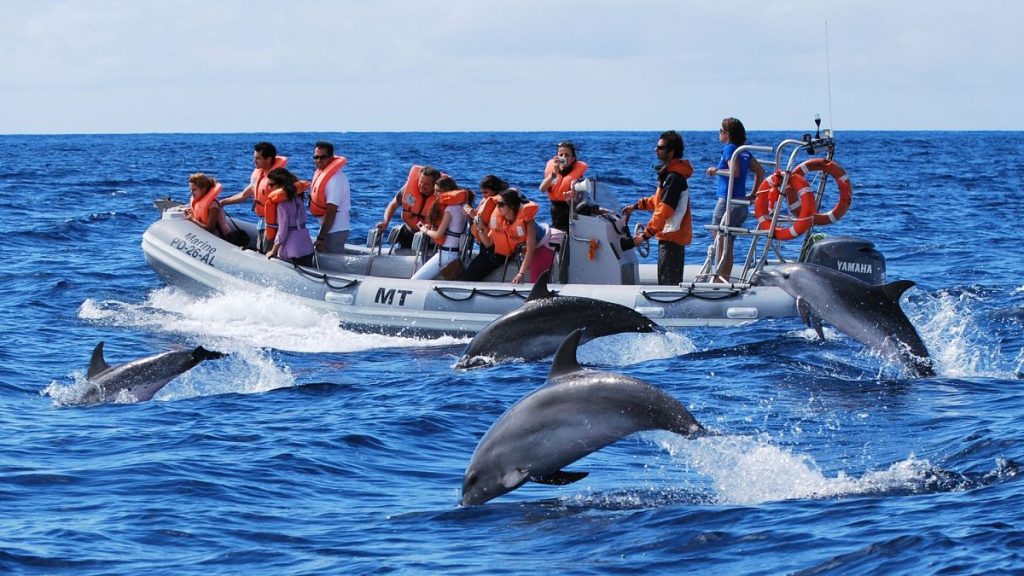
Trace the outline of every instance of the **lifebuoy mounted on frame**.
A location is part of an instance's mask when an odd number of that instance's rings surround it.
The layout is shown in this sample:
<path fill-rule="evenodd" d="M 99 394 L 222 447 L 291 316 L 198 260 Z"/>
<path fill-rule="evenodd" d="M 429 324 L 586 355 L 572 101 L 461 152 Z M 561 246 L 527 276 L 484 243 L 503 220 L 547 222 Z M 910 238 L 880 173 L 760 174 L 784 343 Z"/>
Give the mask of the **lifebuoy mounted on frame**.
<path fill-rule="evenodd" d="M 795 173 L 790 175 L 786 184 L 785 195 L 789 204 L 789 210 L 797 214 L 790 226 L 775 226 L 773 237 L 779 240 L 789 240 L 797 238 L 810 228 L 815 214 L 815 205 L 814 192 L 803 177 Z M 784 177 L 783 173 L 777 171 L 764 180 L 757 191 L 755 201 L 755 216 L 758 222 L 759 229 L 766 230 L 770 227 L 775 206 L 781 194 L 780 190 Z"/>
<path fill-rule="evenodd" d="M 813 224 L 817 226 L 833 224 L 842 218 L 851 206 L 852 200 L 852 184 L 844 168 L 838 162 L 818 157 L 810 159 L 800 164 L 792 173 L 806 178 L 810 172 L 823 172 L 831 176 L 836 181 L 839 191 L 839 198 L 835 206 L 827 212 L 816 212 L 813 216 Z"/>

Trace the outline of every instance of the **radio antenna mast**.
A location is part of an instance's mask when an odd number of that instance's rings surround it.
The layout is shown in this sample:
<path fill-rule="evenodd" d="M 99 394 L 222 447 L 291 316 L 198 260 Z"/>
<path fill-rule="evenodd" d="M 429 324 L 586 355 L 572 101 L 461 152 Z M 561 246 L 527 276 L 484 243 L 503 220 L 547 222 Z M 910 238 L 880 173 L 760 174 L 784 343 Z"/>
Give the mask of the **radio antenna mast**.
<path fill-rule="evenodd" d="M 826 71 L 827 91 L 828 113 L 829 129 L 833 132 L 833 124 L 832 103 L 831 92 L 830 69 L 829 40 L 828 27 L 828 23 L 826 19 L 825 24 L 825 37 L 826 59 Z"/>

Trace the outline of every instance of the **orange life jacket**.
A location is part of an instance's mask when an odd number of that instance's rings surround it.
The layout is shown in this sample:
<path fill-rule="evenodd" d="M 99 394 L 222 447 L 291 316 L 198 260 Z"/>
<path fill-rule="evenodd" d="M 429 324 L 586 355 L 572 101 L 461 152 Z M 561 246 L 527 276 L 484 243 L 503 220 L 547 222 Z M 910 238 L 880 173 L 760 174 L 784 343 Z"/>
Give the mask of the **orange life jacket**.
<path fill-rule="evenodd" d="M 442 218 L 444 211 L 447 207 L 466 203 L 469 197 L 469 192 L 464 189 L 459 189 L 435 194 L 438 198 L 437 202 L 442 206 Z M 445 234 L 433 239 L 434 243 L 440 246 L 444 246 L 445 240 L 449 237 L 460 237 L 464 232 L 464 227 L 459 230 L 454 230 L 450 229 L 445 231 Z"/>
<path fill-rule="evenodd" d="M 309 205 L 310 213 L 316 217 L 323 217 L 326 213 L 326 186 L 329 180 L 339 171 L 344 167 L 347 162 L 347 158 L 340 156 L 334 156 L 332 160 L 324 170 L 317 169 L 314 174 L 312 180 L 312 191 L 310 196 Z"/>
<path fill-rule="evenodd" d="M 692 240 L 692 221 L 690 204 L 688 201 L 684 213 L 678 213 L 669 206 L 661 202 L 662 190 L 659 181 L 659 186 L 653 196 L 640 199 L 636 204 L 636 209 L 654 212 L 645 229 L 645 234 L 654 236 L 660 241 L 667 241 L 682 245 L 689 245 Z M 688 160 L 672 159 L 664 170 L 678 174 L 684 178 L 692 177 L 693 169 L 691 164 Z M 689 192 L 683 191 L 684 195 Z"/>
<path fill-rule="evenodd" d="M 490 220 L 491 226 L 488 234 L 494 243 L 494 249 L 495 253 L 506 257 L 514 254 L 517 247 L 526 242 L 528 227 L 536 226 L 534 219 L 538 209 L 538 205 L 530 201 L 520 206 L 516 219 L 511 222 L 507 221 L 500 213 L 494 212 Z"/>
<path fill-rule="evenodd" d="M 204 229 L 209 226 L 209 208 L 217 202 L 217 198 L 222 190 L 222 185 L 216 181 L 213 186 L 199 199 L 192 197 L 190 201 L 190 207 L 195 218 Z M 217 224 L 217 234 L 222 236 L 228 232 L 224 212 L 221 208 Z"/>
<path fill-rule="evenodd" d="M 547 191 L 548 197 L 550 201 L 566 202 L 566 194 L 570 192 L 570 188 L 573 181 L 581 178 L 588 168 L 587 164 L 579 160 L 574 163 L 573 167 L 568 174 L 562 175 L 554 159 L 550 159 L 545 169 L 545 178 L 557 171 L 559 175 L 557 180 Z"/>
<path fill-rule="evenodd" d="M 275 240 L 278 228 L 277 221 L 277 206 L 279 203 L 287 200 L 287 192 L 282 188 L 278 188 L 268 193 L 265 206 L 266 206 L 265 216 L 266 228 L 265 235 L 268 242 Z M 297 197 L 301 198 L 308 188 L 308 183 L 298 180 L 295 184 Z"/>
<path fill-rule="evenodd" d="M 276 156 L 270 170 L 254 169 L 251 175 L 250 182 L 254 190 L 254 210 L 259 217 L 265 217 L 265 203 L 269 192 L 267 174 L 272 170 L 276 168 L 282 168 L 286 166 L 288 161 L 287 157 L 280 156 Z"/>
<path fill-rule="evenodd" d="M 419 189 L 419 182 L 422 166 L 414 165 L 411 169 L 406 183 L 402 190 L 402 219 L 411 230 L 415 231 L 420 223 L 425 221 L 435 200 L 434 194 L 424 198 Z"/>
<path fill-rule="evenodd" d="M 483 234 L 477 224 L 477 220 L 490 223 L 492 214 L 497 206 L 495 196 L 483 198 L 477 208 L 477 215 L 471 224 L 471 232 L 478 243 L 483 244 L 481 238 Z"/>

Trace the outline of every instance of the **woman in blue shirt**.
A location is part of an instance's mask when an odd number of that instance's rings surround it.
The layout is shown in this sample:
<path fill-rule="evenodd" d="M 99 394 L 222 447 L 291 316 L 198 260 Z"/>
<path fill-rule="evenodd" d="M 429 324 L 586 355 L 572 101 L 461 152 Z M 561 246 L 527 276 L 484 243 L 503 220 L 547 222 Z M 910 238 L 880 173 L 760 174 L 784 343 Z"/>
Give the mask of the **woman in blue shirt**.
<path fill-rule="evenodd" d="M 764 178 L 764 171 L 760 164 L 747 150 L 739 153 L 734 166 L 731 160 L 736 149 L 746 143 L 746 132 L 744 126 L 738 119 L 729 117 L 723 120 L 719 132 L 719 139 L 724 145 L 721 158 L 716 166 L 707 167 L 706 174 L 710 176 L 717 176 L 716 205 L 712 221 L 713 225 L 724 224 L 723 220 L 726 213 L 729 179 L 733 177 L 733 199 L 753 202 L 757 190 Z M 729 282 L 733 264 L 733 249 L 734 237 L 725 234 L 717 246 L 717 254 L 722 263 L 717 272 L 716 281 Z M 728 226 L 733 227 L 741 227 L 749 214 L 749 205 L 733 203 L 729 211 Z M 755 175 L 753 187 L 748 191 L 746 184 L 747 175 L 752 170 Z M 718 242 L 718 232 L 712 231 L 712 240 Z"/>

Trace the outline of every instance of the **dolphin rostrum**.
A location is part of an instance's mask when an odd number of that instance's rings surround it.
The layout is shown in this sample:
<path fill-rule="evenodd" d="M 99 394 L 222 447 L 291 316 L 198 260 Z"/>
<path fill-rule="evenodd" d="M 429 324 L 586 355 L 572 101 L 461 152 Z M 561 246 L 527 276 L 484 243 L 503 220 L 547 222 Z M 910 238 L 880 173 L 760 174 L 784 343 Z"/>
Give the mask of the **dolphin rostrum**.
<path fill-rule="evenodd" d="M 678 401 L 663 391 L 641 380 L 621 374 L 582 369 L 575 356 L 583 332 L 576 329 L 557 350 L 546 384 L 514 403 L 490 428 L 476 447 L 465 473 L 460 504 L 464 506 L 480 504 L 516 489 L 527 481 L 559 485 L 575 482 L 586 476 L 587 472 L 569 472 L 563 468 L 591 453 L 634 433 L 646 430 L 663 429 L 689 437 L 704 432 L 703 428 Z"/>
<path fill-rule="evenodd" d="M 806 324 L 814 328 L 822 338 L 821 321 L 825 321 L 840 331 L 868 347 L 890 357 L 894 357 L 921 376 L 927 377 L 936 375 L 930 356 L 920 336 L 900 306 L 898 301 L 904 292 L 915 285 L 911 280 L 901 280 L 882 285 L 873 285 L 828 267 L 809 263 L 790 263 L 766 269 L 759 274 L 755 282 L 762 285 L 777 286 L 796 299 L 797 310 Z"/>
<path fill-rule="evenodd" d="M 164 352 L 114 366 L 108 365 L 104 358 L 103 349 L 104 343 L 100 342 L 94 349 L 87 374 L 88 387 L 79 402 L 86 404 L 93 404 L 108 401 L 116 398 L 123 392 L 131 399 L 140 402 L 149 400 L 162 388 L 177 376 L 187 371 L 204 360 L 223 357 L 221 352 L 209 351 L 200 346 L 192 350 L 180 350 Z"/>
<path fill-rule="evenodd" d="M 570 333 L 577 328 L 585 328 L 584 342 L 607 335 L 630 332 L 648 333 L 660 330 L 656 324 L 647 317 L 631 308 L 619 304 L 578 296 L 560 296 L 548 289 L 549 272 L 544 272 L 534 285 L 525 303 L 518 308 L 499 317 L 482 329 L 470 342 L 455 367 L 461 369 L 476 368 L 515 358 L 531 361 L 551 356 Z"/>

